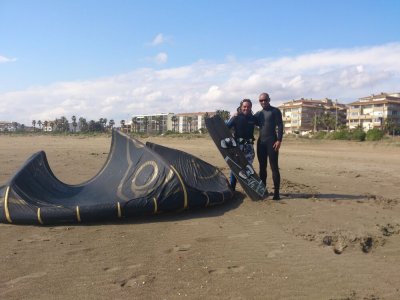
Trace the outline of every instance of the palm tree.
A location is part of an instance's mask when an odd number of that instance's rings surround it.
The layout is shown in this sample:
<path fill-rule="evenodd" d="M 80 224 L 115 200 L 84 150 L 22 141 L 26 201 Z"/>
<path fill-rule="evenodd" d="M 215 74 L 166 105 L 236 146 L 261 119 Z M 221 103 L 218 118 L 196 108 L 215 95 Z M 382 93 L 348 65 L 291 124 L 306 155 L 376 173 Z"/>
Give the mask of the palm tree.
<path fill-rule="evenodd" d="M 55 122 L 51 121 L 50 124 L 51 129 L 52 127 L 52 131 L 54 131 Z"/>
<path fill-rule="evenodd" d="M 125 124 L 125 120 L 121 120 L 120 122 L 121 126 L 121 130 L 124 131 Z"/>
<path fill-rule="evenodd" d="M 109 122 L 109 126 L 112 130 L 115 124 L 115 121 L 112 119 L 110 119 Z"/>
<path fill-rule="evenodd" d="M 74 132 L 76 132 L 77 123 L 76 120 L 76 116 L 74 115 L 71 117 L 72 121 L 72 125 L 74 129 Z"/>
<path fill-rule="evenodd" d="M 40 129 L 42 129 L 42 122 L 40 119 L 37 123 Z"/>
<path fill-rule="evenodd" d="M 163 117 L 161 116 L 157 116 L 156 119 L 156 124 L 158 128 L 158 133 L 161 134 L 162 132 L 162 125 Z"/>
<path fill-rule="evenodd" d="M 317 124 L 322 126 L 322 127 L 328 131 L 330 131 L 331 128 L 334 128 L 336 121 L 334 116 L 333 116 L 328 112 L 322 114 L 317 117 Z"/>
<path fill-rule="evenodd" d="M 83 132 L 87 132 L 88 130 L 88 124 L 86 119 L 82 117 L 80 117 L 78 121 L 79 122 L 80 130 Z"/>
<path fill-rule="evenodd" d="M 136 117 L 132 117 L 131 122 L 131 131 L 133 132 L 137 132 L 137 119 Z"/>
<path fill-rule="evenodd" d="M 173 131 L 176 132 L 176 124 L 178 120 L 177 116 L 174 115 L 174 117 L 173 115 L 171 119 L 173 123 Z"/>
<path fill-rule="evenodd" d="M 187 117 L 187 121 L 188 127 L 189 127 L 188 132 L 191 132 L 193 118 L 191 117 Z"/>
<path fill-rule="evenodd" d="M 148 132 L 148 128 L 149 120 L 147 116 L 146 115 L 143 119 L 144 129 L 147 134 Z"/>
<path fill-rule="evenodd" d="M 45 130 L 46 131 L 47 131 L 48 123 L 49 123 L 46 119 L 43 123 Z"/>
<path fill-rule="evenodd" d="M 32 120 L 32 123 L 34 131 L 35 131 L 36 121 L 37 120 Z"/>

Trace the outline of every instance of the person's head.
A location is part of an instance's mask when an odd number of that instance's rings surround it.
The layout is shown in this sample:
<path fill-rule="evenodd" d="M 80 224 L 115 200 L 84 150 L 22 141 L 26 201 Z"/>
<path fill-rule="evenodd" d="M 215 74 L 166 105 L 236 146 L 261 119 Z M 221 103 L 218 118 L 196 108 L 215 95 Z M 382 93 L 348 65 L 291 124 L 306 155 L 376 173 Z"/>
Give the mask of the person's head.
<path fill-rule="evenodd" d="M 260 105 L 261 105 L 263 109 L 269 107 L 270 103 L 270 98 L 268 93 L 262 93 L 259 95 L 259 99 Z"/>
<path fill-rule="evenodd" d="M 252 103 L 250 99 L 243 99 L 240 103 L 240 112 L 244 114 L 244 115 L 248 115 L 252 113 Z"/>

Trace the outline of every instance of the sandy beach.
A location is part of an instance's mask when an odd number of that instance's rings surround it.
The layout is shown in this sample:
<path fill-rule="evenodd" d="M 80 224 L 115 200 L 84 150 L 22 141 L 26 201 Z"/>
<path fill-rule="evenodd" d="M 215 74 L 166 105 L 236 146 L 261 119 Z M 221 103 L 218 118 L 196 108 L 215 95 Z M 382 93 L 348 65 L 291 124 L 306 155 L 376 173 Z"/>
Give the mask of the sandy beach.
<path fill-rule="evenodd" d="M 400 299 L 400 160 L 400 147 L 394 143 L 326 141 L 289 138 L 284 140 L 280 154 L 280 165 L 282 180 L 282 200 L 278 202 L 270 200 L 252 202 L 239 187 L 232 202 L 211 208 L 103 224 L 52 226 L 22 226 L 0 223 L 0 299 L 352 299 Z M 30 155 L 39 150 L 45 150 L 52 169 L 57 177 L 66 183 L 75 184 L 88 180 L 98 172 L 107 158 L 111 141 L 111 136 L 86 137 L 80 136 L 2 136 L 0 138 L 0 185 L 4 185 Z M 141 141 L 149 141 L 188 152 L 218 167 L 228 176 L 228 167 L 210 138 L 151 137 Z"/>

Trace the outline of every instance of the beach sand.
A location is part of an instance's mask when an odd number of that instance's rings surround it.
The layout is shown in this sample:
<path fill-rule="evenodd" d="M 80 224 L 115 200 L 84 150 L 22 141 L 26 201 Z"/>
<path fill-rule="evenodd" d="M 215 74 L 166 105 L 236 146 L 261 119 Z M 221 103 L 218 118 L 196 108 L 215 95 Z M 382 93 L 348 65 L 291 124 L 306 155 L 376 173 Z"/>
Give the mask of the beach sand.
<path fill-rule="evenodd" d="M 240 187 L 230 203 L 206 209 L 154 216 L 105 224 L 50 226 L 22 226 L 0 223 L 0 299 L 370 299 L 400 299 L 400 147 L 386 143 L 305 140 L 292 138 L 284 140 L 280 154 L 280 164 L 282 180 L 282 200 L 278 202 L 270 200 L 255 202 L 246 197 Z M 106 160 L 111 141 L 111 137 L 0 136 L 0 185 L 5 184 L 31 154 L 40 150 L 45 150 L 52 169 L 57 177 L 66 183 L 77 184 L 89 179 L 98 172 Z M 225 162 L 210 138 L 186 138 L 159 137 L 146 140 L 188 152 L 218 167 L 228 176 L 229 171 Z"/>

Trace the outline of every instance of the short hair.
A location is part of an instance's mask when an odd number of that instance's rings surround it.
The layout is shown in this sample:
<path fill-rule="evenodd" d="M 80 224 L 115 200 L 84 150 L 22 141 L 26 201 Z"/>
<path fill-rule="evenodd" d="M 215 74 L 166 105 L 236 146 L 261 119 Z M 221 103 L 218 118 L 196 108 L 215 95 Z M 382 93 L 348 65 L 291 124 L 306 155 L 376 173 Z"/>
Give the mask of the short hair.
<path fill-rule="evenodd" d="M 270 100 L 270 97 L 268 93 L 264 92 L 265 93 L 261 93 L 259 96 L 259 97 L 264 96 L 269 100 Z"/>

